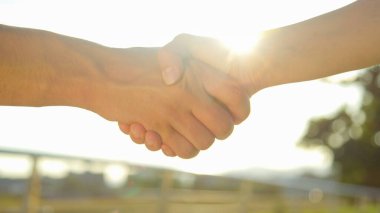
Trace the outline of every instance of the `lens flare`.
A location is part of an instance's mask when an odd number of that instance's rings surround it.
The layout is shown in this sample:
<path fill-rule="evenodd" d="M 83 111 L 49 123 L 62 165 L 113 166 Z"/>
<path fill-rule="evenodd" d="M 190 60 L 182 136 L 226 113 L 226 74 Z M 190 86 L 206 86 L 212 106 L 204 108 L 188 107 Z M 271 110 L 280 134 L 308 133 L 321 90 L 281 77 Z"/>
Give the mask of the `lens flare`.
<path fill-rule="evenodd" d="M 255 33 L 253 34 L 246 35 L 242 36 L 240 35 L 228 36 L 224 36 L 220 37 L 220 39 L 227 48 L 231 49 L 232 52 L 236 54 L 247 54 L 253 50 L 260 40 L 261 36 L 261 33 Z"/>

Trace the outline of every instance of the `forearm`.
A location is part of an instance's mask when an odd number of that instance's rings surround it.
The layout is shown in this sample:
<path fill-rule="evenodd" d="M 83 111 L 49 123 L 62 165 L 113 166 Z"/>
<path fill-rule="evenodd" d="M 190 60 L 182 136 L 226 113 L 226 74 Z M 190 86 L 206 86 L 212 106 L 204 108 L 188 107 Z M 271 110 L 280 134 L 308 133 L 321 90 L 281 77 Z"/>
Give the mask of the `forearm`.
<path fill-rule="evenodd" d="M 380 8 L 380 1 L 368 1 L 362 0 L 340 9 L 300 23 L 270 31 L 264 33 L 261 42 L 253 54 L 251 60 L 251 67 L 255 68 L 250 70 L 252 80 L 256 85 L 261 83 L 257 89 L 280 84 L 310 80 L 328 76 L 335 74 L 367 67 L 376 64 L 380 63 L 380 14 L 378 11 Z"/>
<path fill-rule="evenodd" d="M 60 105 L 84 107 L 88 104 L 90 96 L 89 90 L 93 87 L 92 83 L 97 71 L 91 58 L 82 51 L 90 51 L 91 48 L 96 48 L 96 45 L 80 40 L 67 37 L 44 31 L 4 26 L 0 26 L 0 105 L 29 106 L 39 106 Z"/>

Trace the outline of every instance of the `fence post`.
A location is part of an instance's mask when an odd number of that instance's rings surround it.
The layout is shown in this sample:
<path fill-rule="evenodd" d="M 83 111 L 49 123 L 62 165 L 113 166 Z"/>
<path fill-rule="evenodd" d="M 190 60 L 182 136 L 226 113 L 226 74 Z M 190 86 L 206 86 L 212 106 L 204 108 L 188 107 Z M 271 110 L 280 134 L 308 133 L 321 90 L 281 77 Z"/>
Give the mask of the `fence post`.
<path fill-rule="evenodd" d="M 31 173 L 29 177 L 26 196 L 24 202 L 23 208 L 25 213 L 37 213 L 39 212 L 40 202 L 40 189 L 41 191 L 40 179 L 37 166 L 38 164 L 38 156 L 32 156 L 32 168 Z"/>
<path fill-rule="evenodd" d="M 239 213 L 248 213 L 249 211 L 249 205 L 252 198 L 252 194 L 253 184 L 251 181 L 246 180 L 242 180 L 240 186 L 240 197 L 239 202 L 240 200 L 239 207 Z"/>
<path fill-rule="evenodd" d="M 166 170 L 162 175 L 162 179 L 160 191 L 160 199 L 158 200 L 159 204 L 158 205 L 158 213 L 168 213 L 168 208 L 170 201 L 169 199 L 170 195 L 170 189 L 172 186 L 172 177 L 173 175 L 171 171 Z"/>

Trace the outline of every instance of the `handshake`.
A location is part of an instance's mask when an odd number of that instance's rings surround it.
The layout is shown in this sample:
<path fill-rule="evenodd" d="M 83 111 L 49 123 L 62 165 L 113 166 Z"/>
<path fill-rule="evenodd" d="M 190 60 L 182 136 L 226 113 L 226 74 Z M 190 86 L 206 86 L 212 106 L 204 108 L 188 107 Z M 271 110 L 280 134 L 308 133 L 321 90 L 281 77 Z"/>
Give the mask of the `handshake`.
<path fill-rule="evenodd" d="M 178 156 L 182 158 L 190 158 L 211 146 L 215 139 L 225 139 L 230 135 L 235 124 L 242 122 L 250 114 L 249 98 L 258 91 L 268 87 L 282 84 L 316 79 L 340 73 L 369 67 L 380 63 L 379 14 L 380 1 L 357 1 L 345 7 L 306 21 L 264 32 L 260 41 L 253 50 L 245 55 L 235 55 L 215 39 L 188 35 L 179 35 L 172 42 L 161 48 L 137 48 L 121 49 L 105 47 L 98 44 L 45 31 L 18 28 L 0 25 L 0 105 L 17 106 L 42 106 L 61 105 L 78 107 L 92 111 L 111 121 L 117 121 L 121 130 L 130 135 L 133 141 L 139 144 L 145 144 L 148 149 L 153 151 L 161 149 L 166 156 Z"/>
<path fill-rule="evenodd" d="M 112 100 L 98 102 L 115 104 L 104 106 L 102 110 L 93 110 L 108 119 L 118 121 L 120 129 L 125 133 L 130 135 L 133 141 L 139 144 L 145 144 L 148 149 L 152 151 L 162 150 L 166 156 L 178 156 L 182 158 L 191 158 L 197 155 L 199 151 L 208 149 L 213 143 L 215 139 L 226 139 L 232 132 L 235 124 L 241 123 L 249 114 L 250 109 L 249 98 L 255 91 L 248 70 L 249 65 L 244 63 L 243 55 L 235 55 L 215 39 L 184 34 L 176 37 L 172 42 L 161 48 L 133 48 L 125 50 L 128 57 L 113 62 L 111 68 L 105 70 L 109 79 L 117 86 L 108 91 L 106 97 Z M 133 66 L 121 64 L 129 60 Z"/>
<path fill-rule="evenodd" d="M 189 35 L 179 35 L 172 42 L 161 48 L 130 48 L 124 49 L 107 47 L 88 41 L 56 34 L 51 32 L 0 25 L 0 54 L 2 58 L 0 62 L 0 105 L 17 106 L 69 106 L 82 108 L 96 113 L 108 120 L 118 122 L 121 130 L 130 136 L 137 143 L 144 143 L 149 150 L 161 150 L 168 156 L 178 156 L 182 158 L 190 158 L 211 146 L 215 139 L 225 139 L 230 135 L 235 124 L 242 122 L 249 115 L 249 98 L 255 91 L 248 72 L 249 66 L 214 39 Z"/>

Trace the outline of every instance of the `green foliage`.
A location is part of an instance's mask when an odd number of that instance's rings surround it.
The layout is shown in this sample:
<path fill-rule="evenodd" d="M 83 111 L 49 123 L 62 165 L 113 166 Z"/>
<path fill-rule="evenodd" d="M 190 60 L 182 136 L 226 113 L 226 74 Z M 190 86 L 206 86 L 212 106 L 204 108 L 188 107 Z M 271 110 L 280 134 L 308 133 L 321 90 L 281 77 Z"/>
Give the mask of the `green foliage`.
<path fill-rule="evenodd" d="M 380 93 L 380 66 L 376 66 L 369 69 L 358 77 L 355 81 L 351 82 L 357 84 L 363 88 L 364 94 L 359 111 L 352 113 L 348 113 L 344 107 L 332 117 L 315 119 L 310 122 L 309 127 L 300 144 L 306 147 L 324 146 L 331 150 L 333 157 L 334 165 L 338 178 L 344 182 L 380 187 Z"/>

